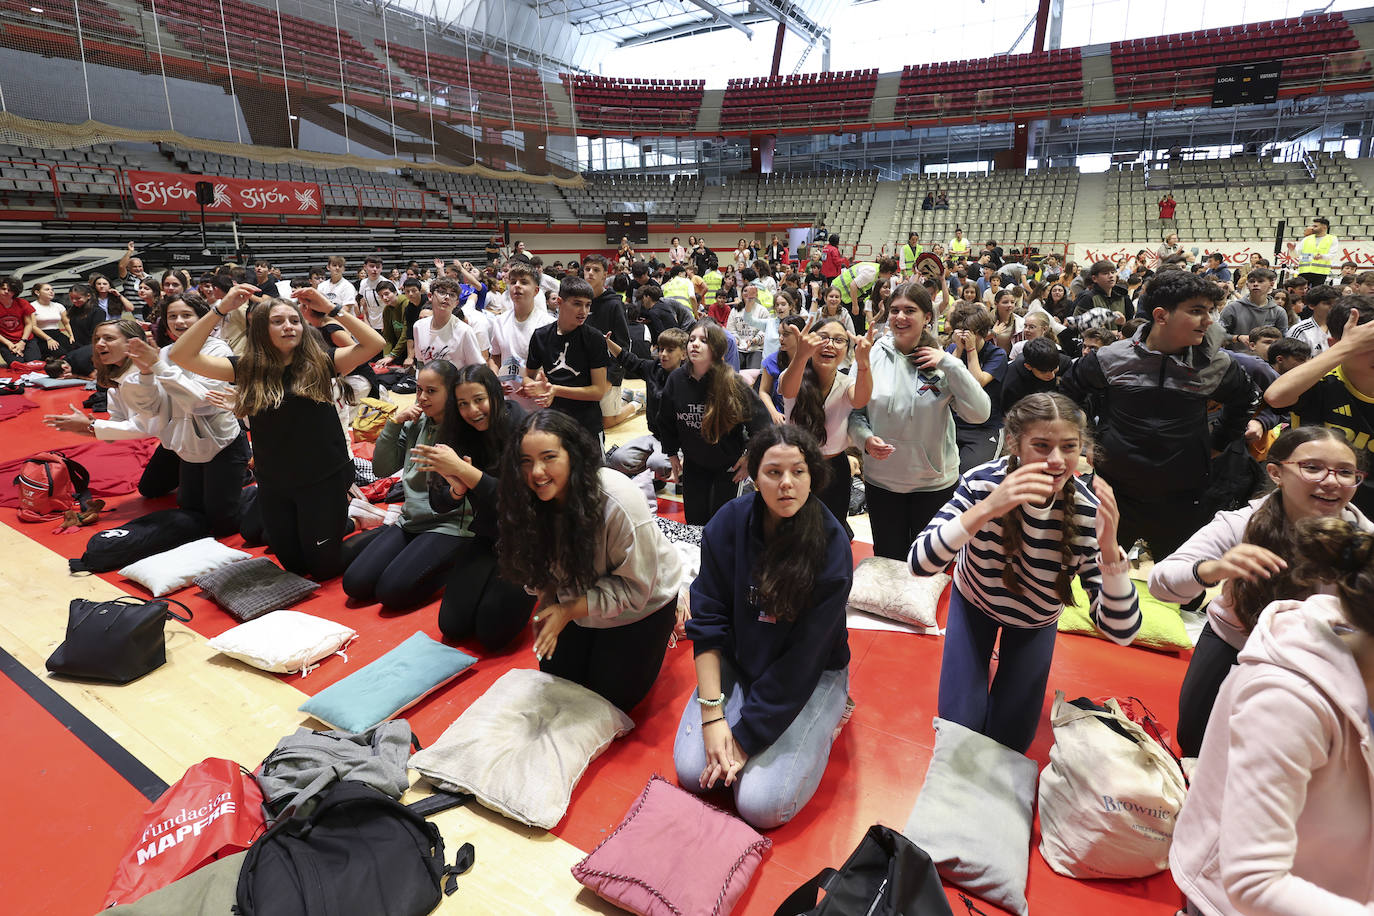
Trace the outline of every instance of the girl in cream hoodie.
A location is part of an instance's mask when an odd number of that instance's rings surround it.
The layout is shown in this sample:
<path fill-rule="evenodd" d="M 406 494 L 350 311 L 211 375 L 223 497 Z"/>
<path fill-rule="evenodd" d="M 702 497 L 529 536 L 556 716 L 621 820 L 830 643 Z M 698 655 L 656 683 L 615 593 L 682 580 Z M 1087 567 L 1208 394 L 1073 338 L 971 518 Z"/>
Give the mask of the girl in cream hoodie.
<path fill-rule="evenodd" d="M 1294 581 L 1313 591 L 1333 585 L 1337 594 L 1316 594 L 1304 601 L 1277 601 L 1266 607 L 1217 699 L 1186 803 L 1176 826 L 1170 858 L 1171 874 L 1189 900 L 1189 916 L 1368 916 L 1374 909 L 1374 760 L 1371 750 L 1370 686 L 1374 679 L 1374 536 L 1340 518 L 1304 519 L 1297 527 Z"/>

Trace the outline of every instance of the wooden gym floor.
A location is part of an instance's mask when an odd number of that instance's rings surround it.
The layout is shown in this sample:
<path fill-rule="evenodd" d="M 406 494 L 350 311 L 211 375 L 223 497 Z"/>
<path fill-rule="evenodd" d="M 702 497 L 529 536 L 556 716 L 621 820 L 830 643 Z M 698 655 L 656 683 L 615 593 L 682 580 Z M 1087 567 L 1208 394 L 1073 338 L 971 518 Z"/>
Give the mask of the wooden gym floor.
<path fill-rule="evenodd" d="M 135 493 L 106 499 L 111 505 L 97 527 L 57 536 L 51 523 L 21 524 L 12 508 L 0 508 L 0 625 L 0 720 L 12 746 L 0 759 L 0 806 L 7 828 L 1 836 L 0 911 L 28 916 L 78 916 L 97 913 L 117 862 L 150 799 L 203 757 L 225 757 L 253 769 L 280 738 L 299 726 L 322 727 L 296 709 L 303 699 L 375 659 L 418 629 L 437 639 L 436 602 L 408 614 L 381 614 L 376 606 L 350 607 L 335 579 L 296 609 L 345 623 L 360 632 L 345 661 L 333 656 L 307 678 L 262 673 L 212 653 L 205 642 L 235 623 L 193 587 L 175 595 L 196 612 L 191 624 L 168 622 L 168 665 L 128 686 L 92 685 L 50 677 L 43 662 L 63 637 L 69 600 L 146 593 L 115 575 L 72 577 L 66 564 L 96 531 L 174 503 L 169 499 L 146 501 Z M 851 628 L 851 693 L 858 707 L 836 743 L 820 791 L 795 821 L 770 833 L 774 843 L 737 913 L 767 916 L 789 892 L 824 866 L 839 866 L 872 822 L 902 828 L 917 796 L 931 755 L 941 641 L 939 637 Z M 438 913 L 547 914 L 618 911 L 577 885 L 568 869 L 613 830 L 654 772 L 673 778 L 672 744 L 679 715 L 695 683 L 689 643 L 670 649 L 659 682 L 632 714 L 637 727 L 590 766 L 574 792 L 567 816 L 550 833 L 526 828 L 473 804 L 436 817 L 450 850 L 468 841 L 476 848 L 476 864 Z M 1039 733 L 1030 755 L 1044 766 L 1052 740 L 1047 716 L 1054 688 L 1073 696 L 1138 696 L 1164 721 L 1172 724 L 1187 657 L 1114 646 L 1090 637 L 1060 637 Z M 1055 875 L 1032 849 L 1028 895 L 1032 914 L 1173 914 L 1182 899 L 1167 873 L 1146 880 L 1080 882 Z M 459 645 L 481 662 L 405 714 L 422 743 L 428 745 L 501 674 L 513 667 L 536 667 L 528 632 L 509 652 L 488 658 L 474 645 Z M 0 423 L 0 464 L 49 448 L 91 442 L 43 427 L 41 417 L 81 403 L 87 391 L 27 392 L 39 408 Z M 608 434 L 611 444 L 645 433 L 642 415 Z M 871 554 L 862 517 L 856 520 L 855 561 Z M 661 498 L 660 513 L 680 519 L 680 504 Z M 950 888 L 951 905 L 959 916 L 968 912 Z M 979 900 L 984 913 L 1001 912 Z"/>

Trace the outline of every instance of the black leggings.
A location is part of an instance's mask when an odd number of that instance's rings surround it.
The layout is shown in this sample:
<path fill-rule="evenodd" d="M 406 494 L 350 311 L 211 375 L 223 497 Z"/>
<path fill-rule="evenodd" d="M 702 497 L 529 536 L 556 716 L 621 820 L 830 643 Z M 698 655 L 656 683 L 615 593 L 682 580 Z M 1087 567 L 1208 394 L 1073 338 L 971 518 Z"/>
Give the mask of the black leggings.
<path fill-rule="evenodd" d="M 825 459 L 831 471 L 830 480 L 825 489 L 818 494 L 821 501 L 841 524 L 850 540 L 853 541 L 853 532 L 848 522 L 848 511 L 852 495 L 852 474 L 847 454 L 842 453 Z"/>
<path fill-rule="evenodd" d="M 585 627 L 571 622 L 559 634 L 554 654 L 540 662 L 540 670 L 573 681 L 596 692 L 627 714 L 647 695 L 658 675 L 666 652 L 668 639 L 676 622 L 677 597 L 640 620 L 623 626 L 604 628 Z"/>
<path fill-rule="evenodd" d="M 1208 722 L 1221 686 L 1237 663 L 1238 651 L 1215 633 L 1208 622 L 1201 631 L 1180 689 L 1179 702 L 1179 717 L 1176 737 L 1183 756 L 1196 758 L 1200 751 Z"/>
<path fill-rule="evenodd" d="M 50 349 L 45 342 L 35 336 L 28 341 L 23 356 L 25 361 L 32 361 L 45 360 L 61 357 L 72 349 L 72 343 L 62 331 L 51 330 L 45 332 L 50 338 L 58 343 L 58 348 L 54 350 Z"/>
<path fill-rule="evenodd" d="M 436 592 L 467 538 L 457 535 L 428 531 L 408 532 L 398 524 L 385 526 L 365 546 L 343 573 L 342 588 L 350 598 L 366 603 L 377 602 L 387 609 L 412 609 L 428 601 Z"/>
<path fill-rule="evenodd" d="M 681 478 L 684 513 L 686 524 L 705 525 L 721 507 L 738 495 L 738 485 L 733 479 L 734 473 L 728 467 L 720 471 L 707 469 L 684 458 Z"/>
<path fill-rule="evenodd" d="M 953 494 L 955 486 L 933 491 L 918 491 L 907 493 L 895 493 L 866 480 L 866 502 L 872 535 L 874 556 L 906 561 L 914 541 Z"/>
<path fill-rule="evenodd" d="M 200 463 L 181 461 L 177 504 L 182 508 L 203 513 L 208 520 L 212 536 L 220 538 L 239 531 L 244 473 L 251 453 L 246 434 L 241 432 L 235 440 L 226 446 L 208 462 Z"/>
<path fill-rule="evenodd" d="M 181 460 L 176 453 L 159 444 L 149 459 L 138 484 L 138 491 L 142 497 L 149 499 L 161 497 L 177 489 L 181 476 Z M 242 480 L 238 482 L 241 489 Z"/>
<path fill-rule="evenodd" d="M 488 538 L 466 538 L 453 563 L 439 609 L 438 625 L 445 638 L 456 642 L 475 637 L 487 651 L 498 651 L 510 644 L 528 623 L 535 601 L 523 588 L 501 577 L 494 544 Z"/>
<path fill-rule="evenodd" d="M 348 490 L 355 480 L 353 467 L 346 467 L 307 486 L 280 487 L 260 481 L 256 501 L 267 543 L 284 569 L 322 581 L 339 575 L 342 570 L 342 539 L 347 529 Z M 293 460 L 306 460 L 306 456 L 298 456 Z"/>

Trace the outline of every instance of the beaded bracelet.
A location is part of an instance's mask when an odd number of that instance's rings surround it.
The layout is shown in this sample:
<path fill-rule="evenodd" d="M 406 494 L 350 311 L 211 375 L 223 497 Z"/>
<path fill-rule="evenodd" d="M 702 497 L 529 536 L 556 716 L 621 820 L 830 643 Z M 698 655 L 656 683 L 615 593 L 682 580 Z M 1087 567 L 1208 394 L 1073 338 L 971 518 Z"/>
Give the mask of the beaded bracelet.
<path fill-rule="evenodd" d="M 700 705 L 708 707 L 719 707 L 726 701 L 726 696 L 723 692 L 716 700 L 707 700 L 698 696 L 697 701 Z"/>

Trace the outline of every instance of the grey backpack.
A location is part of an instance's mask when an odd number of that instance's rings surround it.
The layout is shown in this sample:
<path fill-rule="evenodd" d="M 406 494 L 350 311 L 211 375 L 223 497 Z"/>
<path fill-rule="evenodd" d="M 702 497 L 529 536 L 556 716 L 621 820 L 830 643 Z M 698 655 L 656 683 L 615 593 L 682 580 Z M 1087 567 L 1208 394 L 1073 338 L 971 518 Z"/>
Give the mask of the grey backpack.
<path fill-rule="evenodd" d="M 419 746 L 406 720 L 397 719 L 384 722 L 362 733 L 332 730 L 315 732 L 302 727 L 296 733 L 282 739 L 264 761 L 255 775 L 264 796 L 264 810 L 269 821 L 288 813 L 304 816 L 303 807 L 337 780 L 348 780 L 365 783 L 393 799 L 399 799 L 409 787 L 407 765 L 412 748 Z"/>

